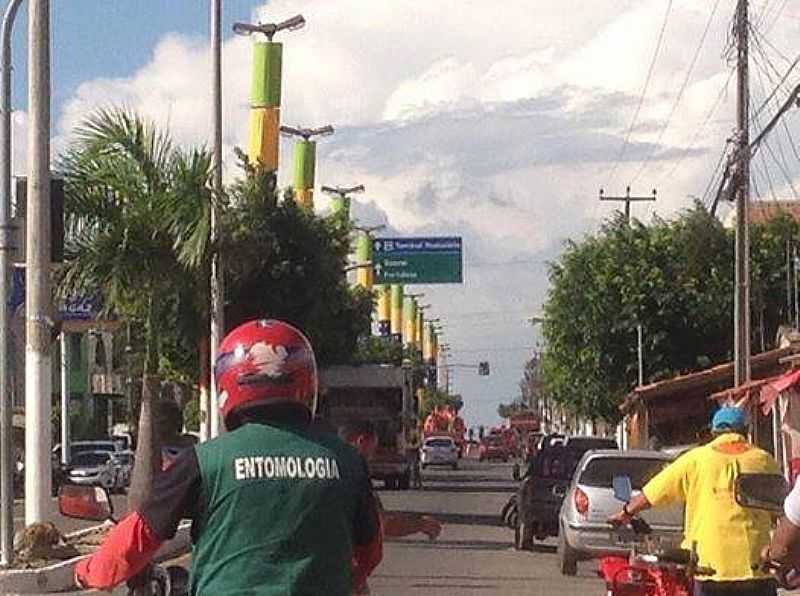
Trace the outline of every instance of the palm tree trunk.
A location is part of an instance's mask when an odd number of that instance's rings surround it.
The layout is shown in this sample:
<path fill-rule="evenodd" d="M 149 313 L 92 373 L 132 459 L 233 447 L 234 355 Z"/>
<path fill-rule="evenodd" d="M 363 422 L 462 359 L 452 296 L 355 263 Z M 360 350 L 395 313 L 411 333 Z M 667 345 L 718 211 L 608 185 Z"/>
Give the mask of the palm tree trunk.
<path fill-rule="evenodd" d="M 156 334 L 155 305 L 151 296 L 148 306 L 148 315 L 146 323 L 146 356 L 144 365 L 138 439 L 128 499 L 129 511 L 140 508 L 152 491 L 153 479 L 161 471 L 161 439 L 154 426 L 153 412 L 154 402 L 158 397 L 160 389 L 160 380 L 155 373 L 157 369 L 158 340 Z"/>

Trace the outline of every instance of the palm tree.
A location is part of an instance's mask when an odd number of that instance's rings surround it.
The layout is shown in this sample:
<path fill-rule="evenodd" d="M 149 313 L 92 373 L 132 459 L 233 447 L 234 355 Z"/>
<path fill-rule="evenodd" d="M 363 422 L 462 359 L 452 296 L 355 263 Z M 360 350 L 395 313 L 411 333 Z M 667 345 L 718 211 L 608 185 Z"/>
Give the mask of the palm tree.
<path fill-rule="evenodd" d="M 198 319 L 207 318 L 207 269 L 209 248 L 209 216 L 213 194 L 209 191 L 210 158 L 204 150 L 181 151 L 174 147 L 169 135 L 132 112 L 120 109 L 102 109 L 87 117 L 74 132 L 74 139 L 59 161 L 58 169 L 65 182 L 65 264 L 58 279 L 61 295 L 102 293 L 105 311 L 143 326 L 144 356 L 136 464 L 131 484 L 130 505 L 134 508 L 149 493 L 153 473 L 160 468 L 160 442 L 152 427 L 152 400 L 158 396 L 162 331 L 197 333 Z M 183 330 L 175 330 L 175 318 L 184 321 Z M 175 305 L 183 316 L 175 317 Z"/>

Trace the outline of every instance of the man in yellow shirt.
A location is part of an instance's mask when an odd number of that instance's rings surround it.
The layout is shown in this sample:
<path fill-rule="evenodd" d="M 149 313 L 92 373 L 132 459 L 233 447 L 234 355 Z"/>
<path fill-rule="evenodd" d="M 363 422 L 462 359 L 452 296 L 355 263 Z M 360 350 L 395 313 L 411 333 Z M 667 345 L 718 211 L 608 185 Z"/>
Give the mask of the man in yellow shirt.
<path fill-rule="evenodd" d="M 696 541 L 700 565 L 713 568 L 716 574 L 695 582 L 695 596 L 776 596 L 776 582 L 757 567 L 762 548 L 769 543 L 772 519 L 768 512 L 740 507 L 736 502 L 734 492 L 735 480 L 740 473 L 778 473 L 778 464 L 768 453 L 748 443 L 746 437 L 746 420 L 743 410 L 732 407 L 722 407 L 715 414 L 712 421 L 713 440 L 707 444 L 688 451 L 658 474 L 609 521 L 616 524 L 627 523 L 632 517 L 649 508 L 685 503 L 684 537 L 683 548 L 689 548 Z"/>

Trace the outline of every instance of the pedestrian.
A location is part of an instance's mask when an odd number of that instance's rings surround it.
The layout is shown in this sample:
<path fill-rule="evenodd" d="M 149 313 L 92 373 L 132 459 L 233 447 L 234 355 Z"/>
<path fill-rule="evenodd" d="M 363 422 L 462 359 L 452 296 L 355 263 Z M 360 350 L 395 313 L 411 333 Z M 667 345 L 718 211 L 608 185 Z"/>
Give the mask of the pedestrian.
<path fill-rule="evenodd" d="M 610 521 L 614 524 L 628 523 L 632 517 L 649 508 L 684 504 L 684 549 L 696 542 L 699 565 L 713 569 L 714 575 L 695 579 L 695 596 L 775 596 L 777 592 L 776 582 L 758 567 L 761 551 L 769 541 L 772 520 L 769 512 L 741 507 L 735 500 L 735 480 L 740 473 L 778 473 L 778 465 L 771 455 L 748 442 L 746 436 L 746 418 L 743 409 L 725 406 L 715 413 L 712 420 L 713 440 L 708 444 L 689 450 L 651 479 Z"/>
<path fill-rule="evenodd" d="M 383 537 L 397 538 L 419 533 L 426 534 L 431 541 L 437 539 L 441 532 L 442 527 L 440 522 L 432 516 L 411 512 L 404 512 L 388 511 L 383 508 L 379 498 L 375 495 L 381 521 L 380 526 Z M 339 428 L 339 436 L 357 449 L 364 459 L 369 462 L 373 457 L 378 441 L 374 426 L 370 421 L 360 420 L 347 423 Z M 355 594 L 369 594 L 369 590 L 366 580 L 367 574 L 357 572 L 353 575 L 364 576 L 364 582 L 356 585 Z M 359 563 L 354 561 L 354 566 L 358 572 Z"/>
<path fill-rule="evenodd" d="M 82 587 L 108 590 L 143 570 L 163 542 L 174 536 L 180 519 L 187 517 L 192 520 L 193 549 L 190 593 L 201 596 L 229 594 L 350 596 L 354 582 L 362 582 L 381 560 L 382 542 L 377 505 L 370 486 L 366 464 L 356 451 L 334 435 L 318 431 L 310 425 L 317 399 L 317 373 L 313 349 L 303 333 L 285 322 L 271 320 L 250 321 L 234 329 L 221 343 L 214 371 L 222 420 L 227 432 L 212 440 L 181 451 L 171 466 L 155 478 L 153 492 L 142 507 L 121 520 L 94 555 L 76 566 L 76 582 Z M 354 560 L 359 576 L 353 575 Z"/>

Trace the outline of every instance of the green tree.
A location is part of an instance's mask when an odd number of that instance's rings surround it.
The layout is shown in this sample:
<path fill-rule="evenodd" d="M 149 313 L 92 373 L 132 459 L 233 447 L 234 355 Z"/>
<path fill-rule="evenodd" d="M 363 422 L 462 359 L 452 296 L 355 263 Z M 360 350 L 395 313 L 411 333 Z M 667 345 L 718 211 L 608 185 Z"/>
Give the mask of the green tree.
<path fill-rule="evenodd" d="M 498 405 L 497 412 L 500 417 L 504 419 L 508 419 L 517 414 L 526 413 L 531 411 L 527 403 L 520 398 L 518 398 L 508 403 L 502 403 Z"/>
<path fill-rule="evenodd" d="M 204 239 L 207 235 L 210 193 L 206 190 L 210 172 L 208 155 L 199 150 L 185 152 L 175 148 L 168 135 L 134 113 L 123 110 L 100 110 L 85 119 L 73 134 L 73 140 L 59 161 L 58 169 L 65 182 L 65 263 L 60 273 L 59 288 L 62 295 L 103 293 L 105 311 L 128 319 L 142 329 L 144 353 L 142 361 L 142 392 L 138 432 L 137 463 L 131 487 L 131 500 L 135 505 L 149 493 L 153 473 L 160 467 L 159 439 L 153 427 L 152 408 L 160 388 L 161 356 L 167 329 L 175 327 L 175 305 L 186 287 L 195 288 L 205 260 Z"/>
<path fill-rule="evenodd" d="M 613 421 L 618 418 L 617 404 L 638 381 L 637 325 L 643 326 L 646 382 L 670 377 L 731 359 L 733 340 L 733 234 L 697 204 L 671 222 L 656 218 L 649 226 L 635 220 L 630 226 L 621 216 L 606 223 L 599 232 L 578 242 L 569 242 L 559 260 L 550 267 L 550 288 L 545 305 L 543 332 L 546 342 L 542 365 L 546 392 L 576 414 Z M 762 350 L 771 347 L 777 327 L 787 319 L 788 311 L 785 302 L 785 240 L 797 236 L 798 226 L 792 219 L 782 218 L 752 227 L 752 295 L 754 346 Z"/>
<path fill-rule="evenodd" d="M 345 363 L 352 361 L 359 337 L 369 334 L 373 295 L 359 288 L 350 289 L 344 271 L 349 251 L 349 228 L 336 221 L 316 216 L 299 207 L 289 192 L 280 201 L 272 174 L 250 169 L 245 163 L 246 175 L 229 189 L 229 202 L 223 217 L 224 240 L 223 249 L 226 261 L 226 325 L 229 329 L 246 320 L 259 317 L 279 318 L 297 326 L 309 336 L 320 364 Z"/>

